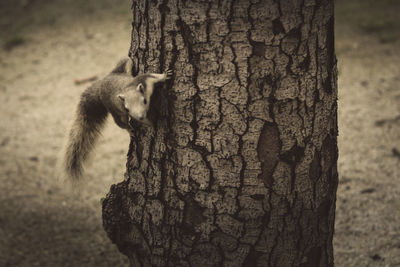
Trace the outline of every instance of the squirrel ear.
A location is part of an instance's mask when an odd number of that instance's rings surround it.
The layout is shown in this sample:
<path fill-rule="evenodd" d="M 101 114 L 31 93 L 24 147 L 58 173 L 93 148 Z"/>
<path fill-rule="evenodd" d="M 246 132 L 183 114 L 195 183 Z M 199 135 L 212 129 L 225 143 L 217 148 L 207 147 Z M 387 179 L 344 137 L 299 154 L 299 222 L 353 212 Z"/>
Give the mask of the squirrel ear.
<path fill-rule="evenodd" d="M 143 94 L 144 92 L 144 87 L 142 83 L 139 83 L 136 89 L 138 91 Z"/>
<path fill-rule="evenodd" d="M 125 101 L 125 96 L 123 94 L 119 94 L 118 97 L 123 101 Z"/>

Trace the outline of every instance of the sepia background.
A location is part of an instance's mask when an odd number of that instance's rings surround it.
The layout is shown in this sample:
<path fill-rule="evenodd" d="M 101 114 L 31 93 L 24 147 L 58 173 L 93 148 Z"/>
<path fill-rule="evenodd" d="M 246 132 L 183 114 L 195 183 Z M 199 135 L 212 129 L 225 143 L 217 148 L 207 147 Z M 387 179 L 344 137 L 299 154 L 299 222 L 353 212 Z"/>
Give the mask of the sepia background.
<path fill-rule="evenodd" d="M 110 121 L 107 125 L 87 170 L 85 182 L 80 191 L 74 191 L 59 178 L 58 161 L 80 94 L 91 83 L 84 81 L 100 78 L 108 73 L 120 58 L 126 56 L 130 45 L 130 33 L 132 17 L 129 0 L 0 0 L 0 266 L 127 266 L 128 261 L 109 240 L 102 228 L 101 201 L 113 183 L 123 180 L 129 135 Z M 339 73 L 339 177 L 334 244 L 336 266 L 400 266 L 400 35 L 400 0 L 336 0 L 336 51 Z"/>

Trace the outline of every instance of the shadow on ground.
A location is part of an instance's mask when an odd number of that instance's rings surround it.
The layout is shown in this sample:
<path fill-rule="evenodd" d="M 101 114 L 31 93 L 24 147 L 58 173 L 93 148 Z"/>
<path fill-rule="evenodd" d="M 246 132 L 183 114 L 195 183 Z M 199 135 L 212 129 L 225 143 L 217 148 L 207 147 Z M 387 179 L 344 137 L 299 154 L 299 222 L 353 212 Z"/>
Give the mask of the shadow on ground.
<path fill-rule="evenodd" d="M 120 257 L 110 243 L 103 234 L 98 234 L 103 231 L 102 227 L 98 223 L 94 222 L 95 214 L 92 210 L 73 207 L 72 208 L 64 206 L 51 208 L 44 208 L 33 201 L 30 196 L 25 196 L 16 203 L 16 199 L 3 200 L 0 206 L 1 213 L 0 222 L 2 229 L 7 229 L 2 234 L 2 249 L 0 253 L 0 266 L 120 266 L 124 264 L 124 259 Z"/>

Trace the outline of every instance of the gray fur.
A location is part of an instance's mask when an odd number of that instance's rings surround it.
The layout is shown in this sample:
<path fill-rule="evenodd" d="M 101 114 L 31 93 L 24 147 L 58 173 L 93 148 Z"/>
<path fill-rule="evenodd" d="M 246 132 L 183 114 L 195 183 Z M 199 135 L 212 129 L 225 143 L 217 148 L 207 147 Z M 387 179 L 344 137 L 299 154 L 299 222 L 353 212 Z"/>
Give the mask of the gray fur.
<path fill-rule="evenodd" d="M 153 91 L 153 85 L 158 82 L 162 82 L 171 77 L 172 73 L 169 69 L 165 74 L 143 74 L 133 78 L 129 72 L 133 62 L 129 59 L 125 59 L 120 61 L 113 71 L 103 79 L 96 82 L 82 93 L 81 98 L 76 111 L 76 117 L 69 134 L 69 138 L 67 143 L 64 161 L 64 168 L 67 174 L 73 181 L 77 181 L 82 177 L 84 169 L 83 167 L 99 136 L 106 120 L 109 112 L 118 126 L 130 132 L 131 127 L 129 120 L 134 119 L 146 122 L 146 114 L 148 110 L 151 95 Z M 145 91 L 143 94 L 137 90 L 139 83 L 144 87 Z"/>
<path fill-rule="evenodd" d="M 133 62 L 132 61 L 130 58 L 124 58 L 119 61 L 115 67 L 111 72 L 112 73 L 124 73 L 130 75 L 132 75 Z"/>
<path fill-rule="evenodd" d="M 66 149 L 65 162 L 65 170 L 72 180 L 79 180 L 83 173 L 83 165 L 88 159 L 89 153 L 93 148 L 106 119 L 108 112 L 91 87 L 82 94 L 81 99 L 76 112 L 76 118 L 69 134 L 69 141 Z"/>

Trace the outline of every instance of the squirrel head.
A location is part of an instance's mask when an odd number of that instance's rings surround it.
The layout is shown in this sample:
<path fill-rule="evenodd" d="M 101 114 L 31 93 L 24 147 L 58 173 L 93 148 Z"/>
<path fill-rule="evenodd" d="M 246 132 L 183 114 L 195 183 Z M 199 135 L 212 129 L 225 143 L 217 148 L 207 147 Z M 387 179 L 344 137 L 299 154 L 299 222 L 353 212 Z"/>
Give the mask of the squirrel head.
<path fill-rule="evenodd" d="M 140 122 L 144 123 L 148 122 L 146 115 L 149 108 L 149 99 L 146 98 L 145 91 L 145 87 L 141 82 L 139 84 L 130 88 L 125 92 L 123 94 L 119 94 L 118 96 L 122 102 L 123 106 L 127 113 L 130 119 L 133 119 Z"/>

